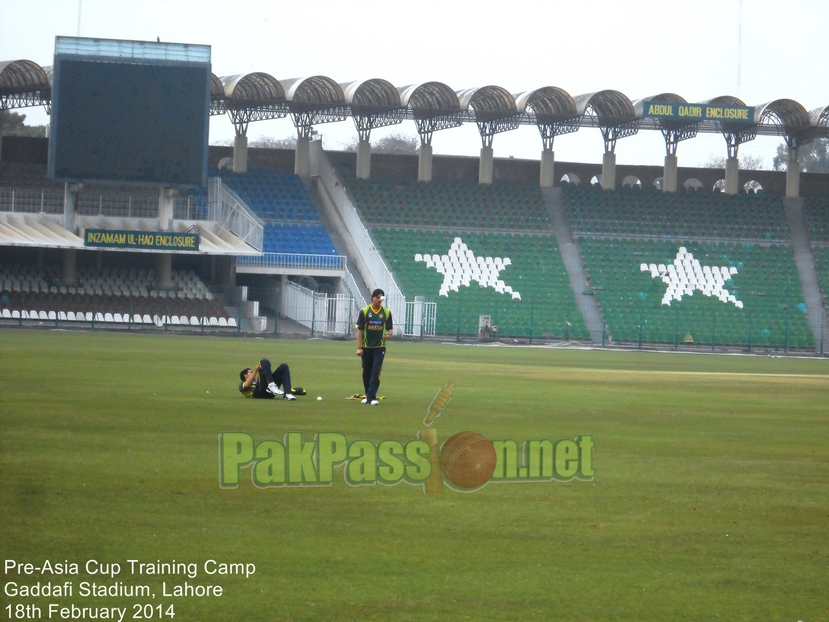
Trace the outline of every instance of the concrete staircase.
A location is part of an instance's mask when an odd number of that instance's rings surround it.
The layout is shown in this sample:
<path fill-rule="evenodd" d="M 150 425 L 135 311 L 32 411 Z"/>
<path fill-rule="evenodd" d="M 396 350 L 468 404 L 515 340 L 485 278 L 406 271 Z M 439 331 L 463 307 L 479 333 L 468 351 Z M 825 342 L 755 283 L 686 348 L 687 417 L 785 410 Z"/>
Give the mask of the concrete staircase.
<path fill-rule="evenodd" d="M 574 241 L 566 216 L 560 188 L 548 188 L 542 188 L 542 195 L 552 223 L 558 245 L 575 297 L 577 305 L 584 319 L 593 343 L 602 344 L 605 324 L 596 297 L 591 295 L 584 295 L 584 291 L 589 289 L 590 285 L 585 274 L 582 257 Z"/>
<path fill-rule="evenodd" d="M 790 239 L 807 309 L 807 320 L 815 338 L 817 352 L 825 351 L 823 341 L 829 340 L 829 325 L 819 285 L 815 263 L 803 210 L 804 199 L 800 198 L 788 197 L 783 199 L 786 217 L 790 232 Z"/>

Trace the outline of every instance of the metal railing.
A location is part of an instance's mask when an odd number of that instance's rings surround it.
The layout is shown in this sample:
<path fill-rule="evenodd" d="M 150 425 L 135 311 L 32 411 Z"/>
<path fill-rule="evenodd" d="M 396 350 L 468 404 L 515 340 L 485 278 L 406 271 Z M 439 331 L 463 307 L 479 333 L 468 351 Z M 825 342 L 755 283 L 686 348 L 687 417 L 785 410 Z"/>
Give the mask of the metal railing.
<path fill-rule="evenodd" d="M 326 255 L 291 253 L 264 253 L 259 256 L 241 256 L 237 258 L 237 265 L 259 268 L 286 268 L 304 270 L 347 270 L 347 257 L 340 255 Z"/>
<path fill-rule="evenodd" d="M 64 193 L 62 189 L 51 187 L 25 187 L 21 188 L 15 187 L 0 186 L 0 211 L 20 213 L 37 213 L 64 214 Z"/>
<path fill-rule="evenodd" d="M 98 216 L 140 218 L 157 218 L 159 211 L 159 196 L 157 192 L 108 189 L 85 188 L 77 193 L 76 214 L 80 216 Z M 16 213 L 32 213 L 63 214 L 65 197 L 63 188 L 52 186 L 0 187 L 0 211 Z M 204 220 L 208 218 L 208 199 L 204 195 L 188 195 L 175 197 L 174 218 L 182 220 Z"/>
<path fill-rule="evenodd" d="M 263 249 L 264 223 L 240 198 L 217 177 L 208 179 L 208 202 L 207 219 L 218 222 L 221 226 L 240 238 L 248 244 L 258 250 Z"/>

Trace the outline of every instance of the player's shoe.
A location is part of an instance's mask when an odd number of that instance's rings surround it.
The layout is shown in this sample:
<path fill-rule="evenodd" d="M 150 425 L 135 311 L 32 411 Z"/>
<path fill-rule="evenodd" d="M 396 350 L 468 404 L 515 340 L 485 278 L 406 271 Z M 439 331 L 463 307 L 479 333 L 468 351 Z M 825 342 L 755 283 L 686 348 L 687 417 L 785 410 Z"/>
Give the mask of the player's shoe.
<path fill-rule="evenodd" d="M 292 394 L 289 393 L 284 395 L 283 399 L 291 401 L 296 400 L 296 397 Z"/>
<path fill-rule="evenodd" d="M 361 401 L 362 404 L 366 404 L 367 402 L 366 398 L 363 398 Z"/>
<path fill-rule="evenodd" d="M 377 400 L 372 400 L 370 403 L 371 406 L 375 406 L 380 404 L 381 403 Z"/>
<path fill-rule="evenodd" d="M 271 382 L 268 386 L 268 391 L 274 395 L 276 396 L 283 395 L 284 392 L 278 388 L 278 387 L 275 383 Z"/>

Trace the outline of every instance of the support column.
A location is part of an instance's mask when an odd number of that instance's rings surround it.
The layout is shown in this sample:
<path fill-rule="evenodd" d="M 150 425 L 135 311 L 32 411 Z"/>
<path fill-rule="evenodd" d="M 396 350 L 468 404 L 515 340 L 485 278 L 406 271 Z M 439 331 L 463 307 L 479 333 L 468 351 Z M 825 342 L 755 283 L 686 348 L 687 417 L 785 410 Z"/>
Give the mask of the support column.
<path fill-rule="evenodd" d="M 364 140 L 361 138 L 358 142 L 357 148 L 356 179 L 370 179 L 371 154 L 371 149 L 369 140 Z"/>
<path fill-rule="evenodd" d="M 602 161 L 601 186 L 603 190 L 614 190 L 616 186 L 616 162 L 615 153 L 611 152 L 604 152 Z"/>
<path fill-rule="evenodd" d="M 156 285 L 158 289 L 170 289 L 172 282 L 172 267 L 172 254 L 168 253 L 157 254 L 156 281 Z"/>
<path fill-rule="evenodd" d="M 479 184 L 484 184 L 491 185 L 493 181 L 494 159 L 492 147 L 482 147 L 480 154 L 479 171 Z"/>
<path fill-rule="evenodd" d="M 243 173 L 247 172 L 248 148 L 248 141 L 246 135 L 239 135 L 237 134 L 234 139 L 233 162 L 233 172 Z"/>
<path fill-rule="evenodd" d="M 73 287 L 77 285 L 76 264 L 77 249 L 64 249 L 62 252 L 62 284 L 68 287 Z"/>
<path fill-rule="evenodd" d="M 800 169 L 797 154 L 797 149 L 789 149 L 788 159 L 787 160 L 786 183 L 786 197 L 799 197 Z"/>
<path fill-rule="evenodd" d="M 555 162 L 554 153 L 551 149 L 546 149 L 541 152 L 540 169 L 540 187 L 552 187 L 555 185 L 554 170 L 554 166 Z"/>
<path fill-rule="evenodd" d="M 295 174 L 301 177 L 306 178 L 310 176 L 310 137 L 298 137 L 296 145 L 295 156 Z"/>
<path fill-rule="evenodd" d="M 80 185 L 76 184 L 65 183 L 64 192 L 64 228 L 73 233 L 75 232 L 75 219 L 77 198 Z"/>
<path fill-rule="evenodd" d="M 739 162 L 737 157 L 730 157 L 726 159 L 725 174 L 725 186 L 724 193 L 730 195 L 736 195 L 739 191 Z"/>
<path fill-rule="evenodd" d="M 217 258 L 216 273 L 216 279 L 221 286 L 226 287 L 230 287 L 235 286 L 236 264 L 236 257 L 224 255 Z"/>
<path fill-rule="evenodd" d="M 173 224 L 175 191 L 171 188 L 161 188 L 159 194 L 159 202 L 158 223 L 159 231 L 172 231 Z"/>
<path fill-rule="evenodd" d="M 280 281 L 279 304 L 278 311 L 281 316 L 286 316 L 286 295 L 288 284 L 288 274 L 284 274 L 280 276 Z"/>
<path fill-rule="evenodd" d="M 678 160 L 676 155 L 669 154 L 665 157 L 663 173 L 663 183 L 662 188 L 663 192 L 669 192 L 673 193 L 677 191 L 678 181 Z"/>
<path fill-rule="evenodd" d="M 419 149 L 418 156 L 418 181 L 428 182 L 432 182 L 432 168 L 433 154 L 431 145 L 424 145 L 422 144 Z"/>

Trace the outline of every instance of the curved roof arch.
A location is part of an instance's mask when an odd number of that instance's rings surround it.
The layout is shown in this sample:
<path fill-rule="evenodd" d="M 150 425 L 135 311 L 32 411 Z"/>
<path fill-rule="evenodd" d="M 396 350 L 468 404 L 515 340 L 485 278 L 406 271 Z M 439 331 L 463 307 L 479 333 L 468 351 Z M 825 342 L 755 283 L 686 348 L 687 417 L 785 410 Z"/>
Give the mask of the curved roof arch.
<path fill-rule="evenodd" d="M 494 85 L 478 87 L 458 91 L 457 95 L 461 109 L 472 109 L 477 120 L 488 120 L 508 117 L 518 113 L 515 99 L 506 88 Z"/>
<path fill-rule="evenodd" d="M 729 106 L 745 107 L 746 105 L 742 100 L 734 96 L 724 95 L 700 102 L 704 104 L 709 104 Z"/>
<path fill-rule="evenodd" d="M 215 115 L 222 114 L 226 111 L 224 87 L 220 78 L 211 72 L 210 93 L 210 114 Z"/>
<path fill-rule="evenodd" d="M 548 151 L 552 150 L 555 136 L 579 130 L 579 116 L 575 102 L 570 94 L 558 87 L 546 86 L 540 88 L 513 95 L 518 111 L 534 119 L 540 133 L 544 150 Z"/>
<path fill-rule="evenodd" d="M 410 111 L 415 123 L 423 145 L 430 145 L 433 132 L 460 126 L 463 122 L 461 109 L 457 94 L 446 84 L 434 81 L 401 87 L 398 88 L 401 104 Z"/>
<path fill-rule="evenodd" d="M 246 129 L 249 122 L 284 117 L 287 113 L 285 91 L 279 81 L 269 74 L 262 72 L 234 75 L 219 78 L 224 92 L 223 107 L 228 113 L 233 123 L 242 134 L 246 133 Z M 211 99 L 213 95 L 213 85 L 211 81 Z M 211 100 L 211 109 L 215 106 Z"/>
<path fill-rule="evenodd" d="M 502 87 L 494 85 L 465 89 L 457 93 L 461 108 L 472 111 L 482 139 L 483 148 L 491 148 L 493 139 L 495 134 L 519 128 L 519 112 L 514 98 L 511 93 Z"/>
<path fill-rule="evenodd" d="M 644 114 L 644 103 L 648 101 L 668 103 L 671 104 L 686 104 L 687 100 L 683 97 L 674 93 L 662 93 L 642 98 L 632 102 L 635 114 L 639 118 L 643 118 Z"/>
<path fill-rule="evenodd" d="M 285 91 L 281 83 L 275 77 L 263 72 L 235 75 L 220 78 L 224 90 L 225 98 L 231 102 L 238 103 L 250 103 L 256 105 L 278 103 L 283 103 L 286 99 Z"/>
<path fill-rule="evenodd" d="M 345 102 L 358 112 L 364 110 L 373 113 L 390 110 L 402 107 L 400 94 L 395 86 L 386 80 L 379 78 L 371 79 L 346 83 L 340 85 L 344 94 Z"/>
<path fill-rule="evenodd" d="M 296 107 L 320 110 L 335 106 L 345 105 L 345 96 L 341 87 L 337 82 L 327 76 L 311 76 L 313 77 L 298 78 L 283 80 L 282 84 L 285 89 L 285 96 L 292 109 Z"/>
<path fill-rule="evenodd" d="M 758 124 L 769 123 L 778 125 L 785 131 L 800 129 L 811 125 L 811 120 L 809 114 L 802 105 L 795 101 L 790 99 L 778 99 L 755 107 L 754 122 Z"/>
<path fill-rule="evenodd" d="M 402 123 L 405 109 L 401 104 L 400 95 L 395 86 L 383 79 L 369 79 L 340 85 L 343 91 L 346 103 L 350 105 L 353 119 L 361 140 L 368 141 L 371 129 Z"/>
<path fill-rule="evenodd" d="M 829 127 L 829 105 L 824 107 L 814 109 L 809 112 L 810 119 L 813 126 L 818 127 Z"/>
<path fill-rule="evenodd" d="M 49 104 L 51 97 L 51 80 L 44 69 L 35 62 L 27 60 L 0 61 L 0 107 L 5 108 Z"/>
<path fill-rule="evenodd" d="M 617 139 L 635 135 L 638 131 L 641 120 L 636 117 L 633 105 L 627 96 L 618 91 L 612 90 L 606 90 L 597 92 L 580 95 L 574 98 L 579 114 L 586 119 L 594 118 L 596 123 L 600 129 L 604 140 L 606 153 L 614 153 Z"/>
<path fill-rule="evenodd" d="M 630 121 L 636 118 L 633 104 L 627 96 L 616 90 L 605 90 L 581 95 L 574 98 L 579 115 L 588 115 L 592 111 L 598 119 L 601 126 L 608 126 Z"/>
<path fill-rule="evenodd" d="M 349 112 L 345 101 L 345 97 L 342 87 L 331 78 L 324 76 L 313 76 L 304 78 L 297 78 L 281 81 L 284 88 L 288 106 L 300 136 L 307 138 L 311 137 L 313 124 L 342 121 L 347 118 Z"/>
<path fill-rule="evenodd" d="M 444 83 L 434 81 L 413 85 L 398 88 L 401 104 L 410 108 L 416 118 L 424 118 L 460 112 L 461 108 L 456 92 Z"/>
<path fill-rule="evenodd" d="M 547 86 L 517 94 L 513 96 L 518 111 L 534 114 L 538 120 L 555 121 L 575 117 L 579 115 L 573 97 L 562 88 L 551 86 Z"/>
<path fill-rule="evenodd" d="M 716 121 L 715 123 L 725 138 L 729 157 L 736 158 L 740 144 L 756 139 L 758 123 L 747 123 L 723 121 Z M 728 95 L 722 95 L 700 103 L 707 104 L 740 107 L 746 107 L 746 104 L 740 99 L 734 96 Z"/>
<path fill-rule="evenodd" d="M 792 99 L 779 99 L 755 107 L 754 122 L 759 125 L 769 125 L 777 127 L 784 137 L 786 144 L 791 148 L 796 148 L 813 140 L 814 134 L 809 114 L 802 105 Z"/>
<path fill-rule="evenodd" d="M 693 138 L 699 133 L 700 122 L 666 118 L 650 119 L 662 132 L 665 139 L 667 154 L 675 156 L 677 152 L 679 142 Z M 646 119 L 644 107 L 645 102 L 658 102 L 677 105 L 687 104 L 687 99 L 675 93 L 661 93 L 636 100 L 633 104 L 636 117 L 642 120 Z"/>
<path fill-rule="evenodd" d="M 211 82 L 210 86 L 211 100 L 224 99 L 225 93 L 224 86 L 220 78 L 215 75 L 216 74 L 211 73 Z"/>

